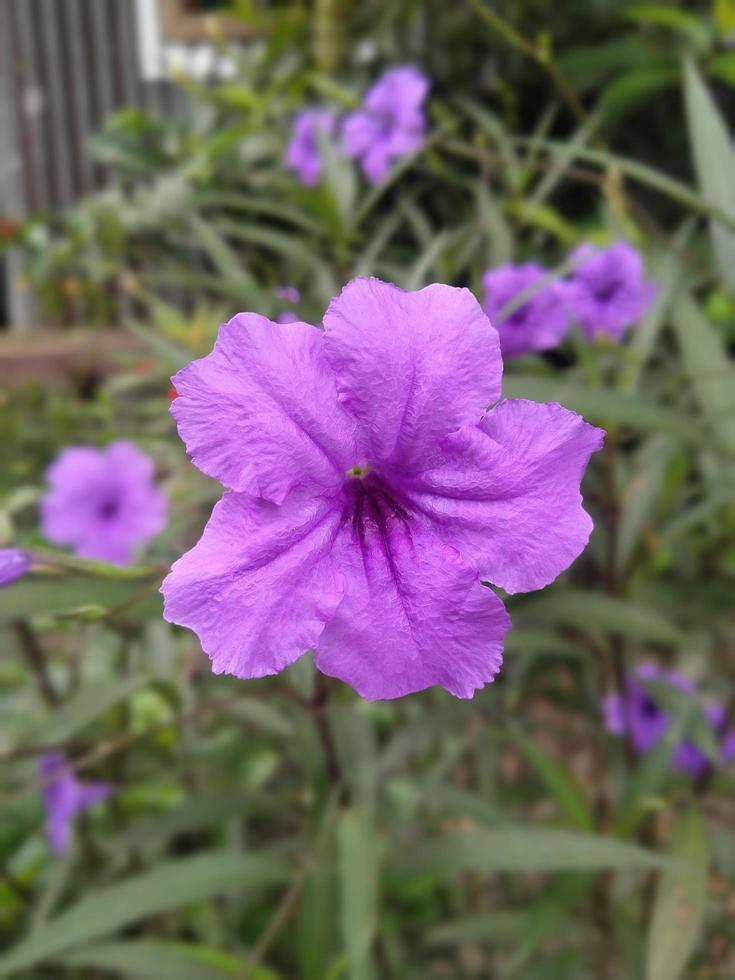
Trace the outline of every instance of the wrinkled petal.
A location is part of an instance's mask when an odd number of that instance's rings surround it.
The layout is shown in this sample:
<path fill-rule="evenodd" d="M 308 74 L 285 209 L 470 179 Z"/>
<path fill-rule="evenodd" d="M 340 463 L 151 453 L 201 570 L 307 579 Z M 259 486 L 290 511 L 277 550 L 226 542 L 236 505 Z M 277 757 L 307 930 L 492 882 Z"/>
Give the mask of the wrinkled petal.
<path fill-rule="evenodd" d="M 349 585 L 344 599 L 318 641 L 315 661 L 318 669 L 353 686 L 366 699 L 391 699 L 437 685 L 464 699 L 494 678 L 502 663 L 503 638 L 511 622 L 499 598 L 480 583 L 477 574 L 462 561 L 457 550 L 435 541 L 425 528 L 388 515 L 383 519 L 362 519 L 345 524 L 335 550 L 340 564 Z"/>
<path fill-rule="evenodd" d="M 341 599 L 344 588 L 343 575 L 335 569 L 329 555 L 341 522 L 341 507 L 324 498 L 309 498 L 298 491 L 280 505 L 243 494 L 228 493 L 218 502 L 199 542 L 174 564 L 161 589 L 164 596 L 164 619 L 195 631 L 216 673 L 230 673 L 242 678 L 260 677 L 278 672 L 314 646 Z"/>
<path fill-rule="evenodd" d="M 467 427 L 444 440 L 446 455 L 442 463 L 408 479 L 395 475 L 412 506 L 423 515 L 443 540 L 458 547 L 465 560 L 479 570 L 480 576 L 512 593 L 536 590 L 551 582 L 574 561 L 588 542 L 593 523 L 582 507 L 580 482 L 591 453 L 601 448 L 605 432 L 584 422 L 581 417 L 555 403 L 539 404 L 524 400 L 506 400 L 484 416 L 480 425 Z"/>
<path fill-rule="evenodd" d="M 179 395 L 170 408 L 194 465 L 229 488 L 281 502 L 294 487 L 311 486 L 317 491 L 333 489 L 343 481 L 345 471 L 355 463 L 354 424 L 338 402 L 334 378 L 324 355 L 324 336 L 320 330 L 303 322 L 276 324 L 256 314 L 241 313 L 221 327 L 214 350 L 205 358 L 194 361 L 172 379 Z"/>
<path fill-rule="evenodd" d="M 469 290 L 435 284 L 416 292 L 407 292 L 379 280 L 358 278 L 347 284 L 330 305 L 324 319 L 327 357 L 336 375 L 340 401 L 359 422 L 369 458 L 414 470 L 436 454 L 438 439 L 461 426 L 479 420 L 485 407 L 499 398 L 502 372 L 498 335 Z"/>

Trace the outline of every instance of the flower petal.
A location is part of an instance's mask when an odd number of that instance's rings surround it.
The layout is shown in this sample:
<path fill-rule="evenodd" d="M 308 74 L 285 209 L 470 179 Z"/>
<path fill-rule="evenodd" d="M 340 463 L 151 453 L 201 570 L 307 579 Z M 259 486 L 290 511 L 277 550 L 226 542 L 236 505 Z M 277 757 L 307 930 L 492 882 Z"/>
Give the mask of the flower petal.
<path fill-rule="evenodd" d="M 347 469 L 355 463 L 354 424 L 338 402 L 334 378 L 324 355 L 323 332 L 303 322 L 276 324 L 256 314 L 241 313 L 221 327 L 215 349 L 205 358 L 192 362 L 172 379 L 179 396 L 170 407 L 193 463 L 204 473 L 219 480 L 228 488 L 262 496 L 279 504 L 296 486 L 313 486 L 317 491 L 337 488 Z"/>
<path fill-rule="evenodd" d="M 215 673 L 230 673 L 244 679 L 277 673 L 313 646 L 342 598 L 343 580 L 328 557 L 341 520 L 341 508 L 322 498 L 312 499 L 298 491 L 280 506 L 245 494 L 228 493 L 218 502 L 198 544 L 174 564 L 162 587 L 165 620 L 193 629 L 211 660 Z"/>
<path fill-rule="evenodd" d="M 512 593 L 539 589 L 554 580 L 584 549 L 592 528 L 592 520 L 582 507 L 580 482 L 591 453 L 601 448 L 605 433 L 556 403 L 539 404 L 524 400 L 506 400 L 497 405 L 477 426 L 467 427 L 444 440 L 446 455 L 443 463 L 403 482 L 402 488 L 410 505 L 422 513 L 442 539 L 457 546 L 467 562 L 479 570 L 480 576 Z"/>
<path fill-rule="evenodd" d="M 484 409 L 500 396 L 502 368 L 498 336 L 473 295 L 466 289 L 436 284 L 416 292 L 407 292 L 377 279 L 358 278 L 347 284 L 339 296 L 332 301 L 325 316 L 327 358 L 333 367 L 341 400 L 362 426 L 369 459 L 397 464 L 408 470 L 416 470 L 436 449 L 438 439 L 465 424 L 478 421 Z"/>
<path fill-rule="evenodd" d="M 336 551 L 348 582 L 345 597 L 318 642 L 315 663 L 322 672 L 345 681 L 367 699 L 392 699 L 439 684 L 456 696 L 466 698 L 494 678 L 502 663 L 503 637 L 511 623 L 500 599 L 480 583 L 476 573 L 463 562 L 456 550 L 435 540 L 426 528 L 395 517 L 372 523 L 345 523 Z"/>

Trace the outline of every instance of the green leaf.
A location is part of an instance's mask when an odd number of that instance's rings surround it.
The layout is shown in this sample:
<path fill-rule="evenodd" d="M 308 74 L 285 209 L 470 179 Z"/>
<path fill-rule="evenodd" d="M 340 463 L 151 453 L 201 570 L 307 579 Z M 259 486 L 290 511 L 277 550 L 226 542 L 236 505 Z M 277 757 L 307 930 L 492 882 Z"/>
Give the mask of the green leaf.
<path fill-rule="evenodd" d="M 725 227 L 735 231 L 735 215 L 729 210 L 725 210 L 693 190 L 687 185 L 657 170 L 630 158 L 623 157 L 600 150 L 581 147 L 575 150 L 575 158 L 587 162 L 618 171 L 622 174 L 670 198 L 689 210 L 715 219 Z M 518 146 L 530 148 L 540 146 L 552 153 L 563 152 L 568 144 L 559 141 L 525 137 L 513 137 L 512 142 Z"/>
<path fill-rule="evenodd" d="M 730 453 L 735 453 L 735 371 L 728 358 L 720 338 L 689 293 L 681 292 L 672 306 L 672 318 L 681 351 L 683 365 L 691 380 L 698 401 L 720 442 Z"/>
<path fill-rule="evenodd" d="M 618 529 L 617 561 L 620 569 L 625 568 L 638 542 L 642 530 L 653 518 L 656 506 L 659 502 L 664 479 L 675 448 L 670 437 L 661 435 L 654 435 L 637 451 L 629 483 L 622 495 L 623 504 Z"/>
<path fill-rule="evenodd" d="M 36 717 L 30 722 L 19 740 L 24 746 L 59 744 L 74 736 L 114 705 L 123 700 L 151 680 L 146 674 L 87 685 L 60 707 L 41 718 Z"/>
<path fill-rule="evenodd" d="M 702 427 L 690 418 L 676 409 L 665 406 L 651 399 L 626 394 L 606 388 L 598 388 L 567 382 L 562 379 L 508 375 L 504 381 L 504 395 L 509 398 L 526 398 L 536 401 L 557 401 L 566 407 L 583 415 L 588 419 L 606 425 L 625 425 L 641 430 L 662 432 L 686 441 L 701 444 L 704 435 Z"/>
<path fill-rule="evenodd" d="M 624 74 L 613 81 L 604 89 L 599 101 L 599 109 L 606 122 L 618 121 L 652 96 L 674 85 L 678 80 L 678 72 L 669 66 L 656 64 L 642 67 Z"/>
<path fill-rule="evenodd" d="M 337 831 L 341 890 L 341 900 L 340 904 L 342 935 L 347 961 L 347 974 L 351 980 L 367 980 L 376 976 L 371 959 L 371 949 L 377 923 L 380 845 L 374 830 L 361 812 L 355 809 L 348 809 L 340 814 Z"/>
<path fill-rule="evenodd" d="M 579 831 L 592 832 L 594 824 L 589 806 L 574 776 L 559 762 L 517 726 L 511 726 L 510 737 L 520 748 L 556 802 L 560 810 Z"/>
<path fill-rule="evenodd" d="M 524 828 L 512 826 L 471 831 L 432 839 L 394 854 L 391 868 L 397 873 L 405 875 L 431 874 L 451 876 L 464 870 L 484 873 L 527 870 L 546 871 L 611 869 L 630 870 L 660 868 L 670 863 L 666 858 L 651 851 L 615 839 L 548 828 Z"/>
<path fill-rule="evenodd" d="M 645 974 L 646 980 L 677 980 L 681 977 L 694 950 L 700 934 L 707 897 L 707 881 L 709 854 L 706 832 L 701 815 L 692 807 L 679 817 L 671 837 L 669 851 L 672 857 L 682 862 L 682 867 L 667 869 L 659 879 L 648 938 Z"/>
<path fill-rule="evenodd" d="M 89 892 L 73 907 L 58 915 L 19 943 L 0 959 L 0 977 L 56 957 L 76 947 L 163 911 L 180 907 L 237 889 L 254 888 L 284 881 L 288 878 L 289 870 L 282 851 L 277 854 L 260 852 L 257 856 L 218 852 L 162 863 L 153 869 L 104 888 Z"/>
<path fill-rule="evenodd" d="M 625 10 L 625 16 L 640 23 L 647 23 L 672 29 L 684 37 L 698 50 L 706 50 L 711 42 L 710 30 L 705 19 L 693 13 L 660 4 L 637 4 Z"/>
<path fill-rule="evenodd" d="M 704 197 L 721 211 L 735 216 L 735 181 L 732 176 L 735 165 L 735 156 L 730 135 L 718 109 L 693 62 L 687 59 L 684 65 L 684 96 L 690 143 L 699 185 Z M 714 254 L 722 277 L 731 290 L 735 289 L 735 234 L 713 220 L 710 224 Z"/>
<path fill-rule="evenodd" d="M 135 615 L 148 614 L 150 610 L 160 614 L 161 600 L 157 593 L 159 579 L 137 581 L 98 579 L 91 576 L 70 574 L 62 576 L 42 577 L 27 576 L 0 590 L 0 623 L 39 614 L 69 613 L 75 610 L 94 609 L 108 612 L 122 607 L 129 608 Z"/>
<path fill-rule="evenodd" d="M 666 617 L 647 607 L 624 598 L 575 589 L 561 591 L 551 591 L 520 602 L 514 608 L 514 617 L 521 621 L 542 621 L 584 629 L 600 630 L 640 641 L 678 646 L 684 643 L 686 638 Z"/>
<path fill-rule="evenodd" d="M 241 963 L 237 958 L 203 946 L 149 939 L 100 944 L 86 947 L 79 951 L 65 956 L 61 960 L 65 965 L 113 972 L 118 975 L 146 980 L 209 980 L 236 975 Z M 265 980 L 266 975 L 274 975 L 261 973 L 261 980 Z"/>
<path fill-rule="evenodd" d="M 430 930 L 424 942 L 431 946 L 448 946 L 472 941 L 506 945 L 515 941 L 522 934 L 526 920 L 524 913 L 503 911 L 484 911 L 466 915 L 443 924 Z"/>

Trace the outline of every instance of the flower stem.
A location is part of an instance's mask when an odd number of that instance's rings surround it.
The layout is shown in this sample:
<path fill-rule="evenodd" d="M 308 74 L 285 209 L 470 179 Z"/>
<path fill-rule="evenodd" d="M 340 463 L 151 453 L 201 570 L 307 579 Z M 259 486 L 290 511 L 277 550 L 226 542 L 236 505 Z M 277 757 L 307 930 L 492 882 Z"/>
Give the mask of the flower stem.
<path fill-rule="evenodd" d="M 310 705 L 310 709 L 323 752 L 327 776 L 329 784 L 336 792 L 340 805 L 345 805 L 348 801 L 348 795 L 346 786 L 344 782 L 340 763 L 327 713 L 330 695 L 329 679 L 317 669 L 315 677 L 314 690 Z"/>
<path fill-rule="evenodd" d="M 45 653 L 39 643 L 35 634 L 26 621 L 17 619 L 13 624 L 13 629 L 17 636 L 25 659 L 30 669 L 36 678 L 39 691 L 45 702 L 51 707 L 56 707 L 61 703 L 61 698 L 48 673 Z"/>

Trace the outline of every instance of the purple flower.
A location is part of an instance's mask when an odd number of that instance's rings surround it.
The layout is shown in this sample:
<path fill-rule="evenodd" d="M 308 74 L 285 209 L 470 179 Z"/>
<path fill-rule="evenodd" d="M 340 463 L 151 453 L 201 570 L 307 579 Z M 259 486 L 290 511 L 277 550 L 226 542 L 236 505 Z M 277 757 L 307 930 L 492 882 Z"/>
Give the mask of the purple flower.
<path fill-rule="evenodd" d="M 166 497 L 153 484 L 154 465 L 151 459 L 128 442 L 119 441 L 103 449 L 88 447 L 70 447 L 64 450 L 49 467 L 46 474 L 50 489 L 41 502 L 42 530 L 48 539 L 56 544 L 71 547 L 78 556 L 125 564 L 131 562 L 134 547 L 150 539 L 164 527 L 167 509 Z"/>
<path fill-rule="evenodd" d="M 627 680 L 625 699 L 618 694 L 609 695 L 603 702 L 603 714 L 608 731 L 617 735 L 627 735 L 633 748 L 640 753 L 649 752 L 665 734 L 671 725 L 671 716 L 655 701 L 655 695 L 649 692 L 645 685 L 646 681 L 662 682 L 692 697 L 696 696 L 696 689 L 692 681 L 676 671 L 665 671 L 652 664 L 643 664 L 638 666 Z M 673 766 L 694 776 L 701 774 L 708 766 L 709 760 L 703 751 L 692 741 L 684 739 L 674 749 L 671 760 Z M 704 716 L 717 737 L 723 737 L 721 748 L 721 761 L 727 761 L 730 757 L 729 737 L 735 733 L 723 733 L 726 722 L 724 708 L 716 703 L 704 708 Z"/>
<path fill-rule="evenodd" d="M 0 587 L 5 586 L 24 576 L 29 571 L 31 564 L 30 558 L 27 552 L 18 548 L 4 548 L 0 550 Z"/>
<path fill-rule="evenodd" d="M 326 137 L 331 137 L 335 129 L 336 121 L 333 113 L 329 110 L 314 108 L 308 108 L 300 111 L 294 119 L 291 139 L 286 152 L 285 161 L 286 166 L 295 172 L 304 185 L 311 187 L 317 184 L 321 176 L 322 164 L 318 136 L 319 131 Z"/>
<path fill-rule="evenodd" d="M 502 365 L 497 334 L 470 291 L 438 284 L 410 293 L 375 279 L 355 279 L 328 306 L 323 331 L 302 322 L 279 326 L 256 314 L 242 312 L 221 328 L 213 353 L 185 367 L 174 379 L 179 396 L 170 408 L 195 466 L 231 488 L 217 504 L 198 544 L 175 563 L 163 586 L 166 620 L 195 630 L 216 671 L 248 679 L 276 673 L 313 648 L 318 670 L 351 684 L 365 699 L 393 698 L 439 684 L 458 697 L 469 697 L 498 673 L 509 619 L 499 598 L 480 581 L 486 579 L 512 593 L 541 588 L 559 575 L 585 547 L 593 524 L 581 505 L 579 484 L 590 454 L 601 447 L 604 433 L 558 405 L 510 399 L 485 412 L 500 397 Z"/>
<path fill-rule="evenodd" d="M 485 291 L 484 310 L 499 333 L 503 357 L 512 357 L 531 351 L 541 351 L 556 347 L 567 331 L 569 323 L 565 302 L 565 289 L 559 283 L 553 282 L 541 288 L 508 315 L 502 316 L 503 310 L 516 298 L 548 275 L 548 271 L 534 261 L 519 265 L 502 265 L 485 273 L 483 280 Z"/>
<path fill-rule="evenodd" d="M 275 296 L 279 299 L 289 302 L 295 305 L 299 303 L 301 299 L 300 291 L 296 287 L 290 286 L 283 286 L 275 289 Z"/>
<path fill-rule="evenodd" d="M 342 146 L 347 155 L 360 160 L 365 175 L 373 183 L 379 183 L 388 175 L 392 161 L 418 150 L 423 144 L 426 127 L 423 105 L 429 89 L 428 78 L 413 67 L 401 66 L 387 70 L 366 92 L 361 109 L 347 116 L 342 126 Z"/>
<path fill-rule="evenodd" d="M 40 759 L 40 775 L 43 782 L 43 796 L 47 817 L 47 830 L 52 849 L 57 854 L 65 853 L 70 843 L 72 823 L 78 813 L 106 799 L 113 792 L 114 786 L 100 782 L 80 783 L 69 769 L 63 755 L 57 752 L 47 752 Z"/>
<path fill-rule="evenodd" d="M 593 340 L 601 332 L 616 341 L 621 340 L 626 330 L 646 313 L 655 296 L 655 285 L 645 279 L 642 258 L 639 252 L 624 242 L 619 242 L 606 249 L 599 249 L 590 244 L 582 244 L 571 254 L 570 259 L 575 266 L 566 287 L 566 297 L 571 313 L 589 339 Z"/>

